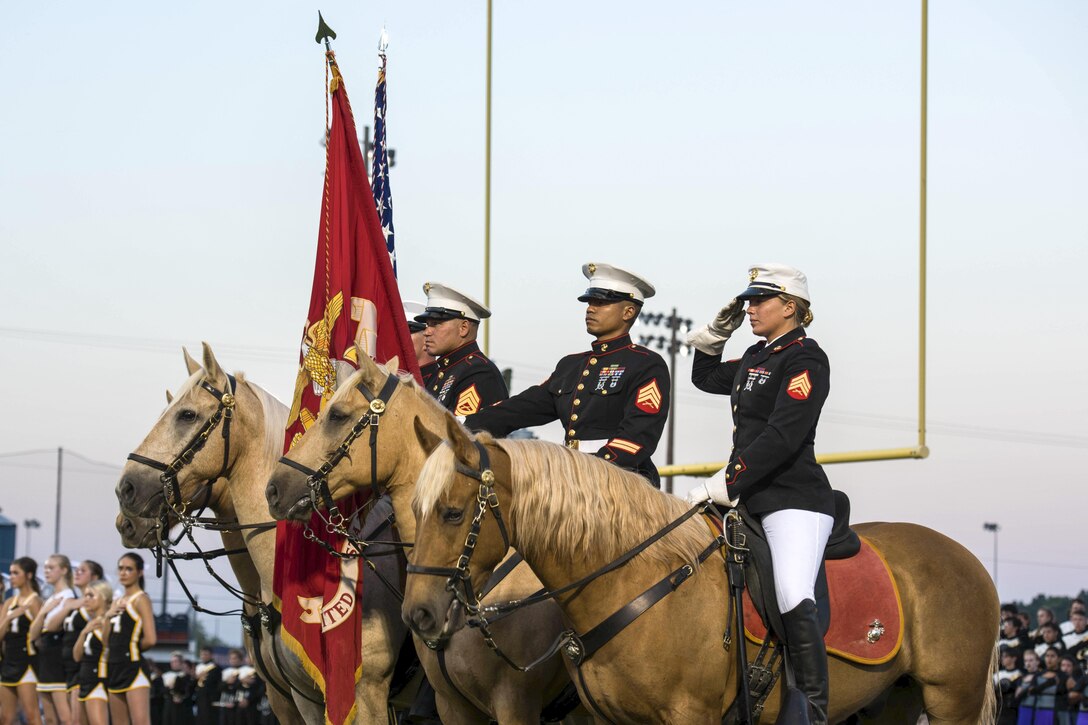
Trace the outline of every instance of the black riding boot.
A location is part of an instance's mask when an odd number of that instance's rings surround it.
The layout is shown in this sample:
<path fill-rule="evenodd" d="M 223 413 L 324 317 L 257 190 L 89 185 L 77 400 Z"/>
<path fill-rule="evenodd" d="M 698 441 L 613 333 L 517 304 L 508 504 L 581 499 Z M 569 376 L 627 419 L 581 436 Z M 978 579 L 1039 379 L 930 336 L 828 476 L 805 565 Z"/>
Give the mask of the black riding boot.
<path fill-rule="evenodd" d="M 809 700 L 811 721 L 815 725 L 825 725 L 828 721 L 828 661 L 816 605 L 812 600 L 806 599 L 792 610 L 781 615 L 786 632 L 788 652 L 798 687 Z"/>

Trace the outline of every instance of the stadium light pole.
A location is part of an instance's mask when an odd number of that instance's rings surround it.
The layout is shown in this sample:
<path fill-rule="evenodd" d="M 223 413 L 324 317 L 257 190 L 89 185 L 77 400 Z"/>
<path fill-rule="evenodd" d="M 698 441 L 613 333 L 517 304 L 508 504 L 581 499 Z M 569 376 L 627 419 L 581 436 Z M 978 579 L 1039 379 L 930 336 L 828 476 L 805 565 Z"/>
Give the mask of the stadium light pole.
<path fill-rule="evenodd" d="M 993 533 L 993 576 L 996 589 L 998 585 L 998 534 L 1000 527 L 998 523 L 994 522 L 986 522 L 982 525 L 985 530 Z"/>
<path fill-rule="evenodd" d="M 26 535 L 25 556 L 30 556 L 31 533 L 33 529 L 41 528 L 41 522 L 36 519 L 24 519 L 24 527 L 26 531 Z"/>
<path fill-rule="evenodd" d="M 692 320 L 679 317 L 677 309 L 673 308 L 671 314 L 667 317 L 662 313 L 642 313 L 638 319 L 641 323 L 650 326 L 665 326 L 669 328 L 670 336 L 641 335 L 639 341 L 644 346 L 668 351 L 669 357 L 670 387 L 670 406 L 667 429 L 666 465 L 671 466 L 674 461 L 674 450 L 676 407 L 676 376 L 675 372 L 677 353 L 686 357 L 691 351 L 691 346 L 679 339 L 678 333 L 682 332 L 686 334 L 692 327 Z M 665 491 L 673 494 L 673 477 L 668 475 L 665 479 Z"/>

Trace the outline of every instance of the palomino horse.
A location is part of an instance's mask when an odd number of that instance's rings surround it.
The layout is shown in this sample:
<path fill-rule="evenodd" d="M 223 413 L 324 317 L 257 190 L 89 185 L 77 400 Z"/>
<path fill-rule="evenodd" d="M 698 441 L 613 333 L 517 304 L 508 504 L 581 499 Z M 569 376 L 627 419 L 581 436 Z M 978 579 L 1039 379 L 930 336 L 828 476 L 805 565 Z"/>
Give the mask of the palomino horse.
<path fill-rule="evenodd" d="M 543 441 L 474 439 L 450 416 L 443 439 L 417 421 L 419 445 L 431 453 L 422 471 L 416 493 L 417 530 L 402 612 L 419 637 L 432 638 L 451 626 L 448 613 L 459 609 L 446 577 L 420 568 L 454 572 L 469 552 L 471 587 L 478 588 L 505 553 L 503 530 L 550 590 L 582 579 L 646 540 L 689 509 L 683 501 L 650 487 L 644 479 L 598 459 Z M 695 516 L 615 571 L 605 574 L 560 602 L 575 632 L 586 633 L 651 586 L 688 564 L 691 577 L 609 640 L 579 667 L 567 662 L 585 704 L 596 704 L 598 720 L 619 723 L 719 723 L 736 691 L 734 657 L 722 647 L 724 632 L 736 630 L 727 613 L 727 583 L 721 556 L 713 555 L 700 567 L 695 562 L 713 540 L 707 525 Z M 976 558 L 954 541 L 919 525 L 871 522 L 854 528 L 882 552 L 896 577 L 902 601 L 904 639 L 899 653 L 884 665 L 866 667 L 830 657 L 830 723 L 840 722 L 878 700 L 906 675 L 916 684 L 931 724 L 993 723 L 995 705 L 990 679 L 996 665 L 997 596 L 991 580 Z M 467 534 L 478 510 L 487 509 L 474 550 L 467 543 Z M 781 702 L 778 682 L 763 713 L 773 723 Z M 883 722 L 915 722 L 886 712 L 878 717 Z M 481 467 L 481 451 L 485 451 L 491 463 Z"/>
<path fill-rule="evenodd" d="M 485 723 L 492 717 L 502 724 L 538 725 L 542 706 L 559 693 L 568 682 L 563 666 L 554 657 L 527 673 L 516 672 L 491 652 L 477 633 L 463 630 L 444 643 L 441 654 L 417 643 L 417 649 L 428 679 L 437 691 L 439 712 L 446 724 Z M 395 384 L 379 419 L 375 450 L 371 451 L 369 433 L 359 436 L 348 455 L 328 473 L 327 483 L 333 500 L 373 484 L 390 494 L 401 538 L 411 541 L 416 526 L 411 506 L 415 483 L 426 456 L 415 444 L 411 424 L 416 417 L 440 426 L 447 412 L 414 382 L 392 378 Z M 286 456 L 302 466 L 316 469 L 339 447 L 354 424 L 370 411 L 370 403 L 361 390 L 375 398 L 391 378 L 385 370 L 360 351 L 360 370 L 343 382 L 318 419 Z M 542 653 L 562 628 L 560 609 L 549 601 L 495 623 L 493 631 L 501 649 L 514 661 L 523 665 Z M 268 484 L 269 509 L 276 518 L 309 518 L 311 501 L 306 474 L 281 464 Z M 524 563 L 516 567 L 488 596 L 487 601 L 503 601 L 532 593 L 540 588 L 540 583 Z M 388 365 L 396 371 L 395 360 Z"/>
<path fill-rule="evenodd" d="M 185 355 L 190 376 L 162 415 L 126 465 L 116 491 L 123 515 L 157 518 L 162 507 L 190 509 L 206 504 L 220 517 L 232 516 L 243 526 L 271 520 L 263 494 L 264 485 L 282 451 L 284 426 L 288 409 L 260 387 L 239 376 L 233 384 L 205 344 L 202 366 Z M 387 723 L 388 693 L 396 659 L 406 632 L 399 618 L 397 598 L 364 566 L 362 645 L 364 666 L 356 690 L 356 723 Z M 155 462 L 166 464 L 175 459 L 224 407 L 218 394 L 233 388 L 229 439 L 217 427 L 191 459 L 177 474 L 177 485 L 169 502 Z M 273 602 L 272 582 L 274 570 L 275 540 L 272 530 L 250 532 L 243 538 L 260 580 L 260 601 Z M 304 693 L 314 692 L 314 682 L 278 636 L 273 638 L 279 660 L 284 666 L 286 676 Z M 295 691 L 294 700 L 307 723 L 324 723 L 324 710 Z M 400 574 L 392 557 L 384 557 L 377 565 L 388 579 L 396 581 Z M 230 497 L 217 494 L 222 484 Z M 208 480 L 219 482 L 208 488 Z"/>

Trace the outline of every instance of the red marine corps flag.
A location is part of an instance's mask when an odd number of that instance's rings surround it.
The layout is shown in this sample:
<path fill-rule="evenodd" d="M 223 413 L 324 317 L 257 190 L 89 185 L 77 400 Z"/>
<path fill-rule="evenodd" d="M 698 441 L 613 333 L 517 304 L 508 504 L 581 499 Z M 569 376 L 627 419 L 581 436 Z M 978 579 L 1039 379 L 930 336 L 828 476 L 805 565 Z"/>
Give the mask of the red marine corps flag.
<path fill-rule="evenodd" d="M 326 166 L 313 286 L 301 346 L 300 365 L 285 436 L 285 451 L 311 426 L 336 387 L 337 360 L 357 365 L 356 345 L 380 363 L 399 355 L 402 367 L 420 377 L 391 263 L 367 176 L 345 87 L 331 49 L 327 53 L 332 118 L 326 146 Z M 305 526 L 295 522 L 278 523 L 274 591 L 281 609 L 284 640 L 301 659 L 326 696 L 326 723 L 342 725 L 354 717 L 354 687 L 367 663 L 361 661 L 360 639 L 361 581 L 357 559 L 339 559 L 304 536 Z M 341 551 L 347 550 L 345 538 L 330 533 L 315 515 L 311 522 L 312 534 Z M 369 491 L 337 502 L 344 513 L 356 511 L 369 498 Z"/>

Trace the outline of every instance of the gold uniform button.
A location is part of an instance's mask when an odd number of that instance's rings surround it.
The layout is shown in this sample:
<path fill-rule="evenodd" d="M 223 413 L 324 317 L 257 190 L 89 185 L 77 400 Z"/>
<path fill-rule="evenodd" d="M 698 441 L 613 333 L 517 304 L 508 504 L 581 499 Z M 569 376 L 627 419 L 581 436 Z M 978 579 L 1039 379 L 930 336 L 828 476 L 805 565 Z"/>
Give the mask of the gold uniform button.
<path fill-rule="evenodd" d="M 737 429 L 737 428 L 735 425 L 732 430 L 733 430 L 733 433 L 736 433 Z"/>
<path fill-rule="evenodd" d="M 589 375 L 589 370 L 587 369 L 588 370 L 583 370 L 582 376 L 584 377 Z"/>
<path fill-rule="evenodd" d="M 736 464 L 734 468 L 739 471 L 740 470 L 742 469 L 742 465 L 740 464 Z"/>
<path fill-rule="evenodd" d="M 776 352 L 781 350 L 782 348 L 782 346 L 777 346 L 773 348 L 773 352 Z"/>
<path fill-rule="evenodd" d="M 606 453 L 603 457 L 607 460 L 611 460 L 612 456 L 611 454 Z"/>
<path fill-rule="evenodd" d="M 436 391 L 438 390 L 438 386 L 436 385 L 437 386 L 433 386 L 432 390 Z"/>
<path fill-rule="evenodd" d="M 739 384 L 736 386 L 736 390 L 739 391 L 741 386 Z"/>
<path fill-rule="evenodd" d="M 738 406 L 736 405 L 733 406 L 733 411 L 736 412 Z"/>
<path fill-rule="evenodd" d="M 607 351 L 608 347 L 608 344 L 603 344 L 601 347 L 602 352 L 605 351 Z"/>
<path fill-rule="evenodd" d="M 601 393 L 601 395 L 607 395 L 608 390 L 602 390 Z"/>
<path fill-rule="evenodd" d="M 570 417 L 571 422 L 572 421 L 576 421 L 578 419 L 578 415 L 577 414 L 572 414 Z"/>
<path fill-rule="evenodd" d="M 441 379 L 445 378 L 444 377 L 444 372 L 439 372 L 438 374 L 438 378 Z"/>
<path fill-rule="evenodd" d="M 449 362 L 449 358 L 447 358 L 443 360 L 443 364 L 446 365 L 448 365 L 450 361 Z"/>
<path fill-rule="evenodd" d="M 585 386 L 581 383 L 577 385 L 577 390 L 581 391 L 582 390 L 583 390 Z"/>
<path fill-rule="evenodd" d="M 580 404 L 580 399 L 574 399 L 573 404 L 575 406 L 581 405 Z"/>
<path fill-rule="evenodd" d="M 598 361 L 596 357 L 592 357 L 589 361 L 589 365 L 593 365 L 597 364 Z"/>

